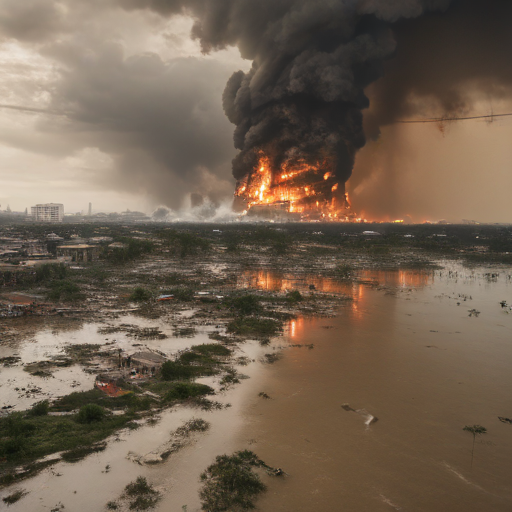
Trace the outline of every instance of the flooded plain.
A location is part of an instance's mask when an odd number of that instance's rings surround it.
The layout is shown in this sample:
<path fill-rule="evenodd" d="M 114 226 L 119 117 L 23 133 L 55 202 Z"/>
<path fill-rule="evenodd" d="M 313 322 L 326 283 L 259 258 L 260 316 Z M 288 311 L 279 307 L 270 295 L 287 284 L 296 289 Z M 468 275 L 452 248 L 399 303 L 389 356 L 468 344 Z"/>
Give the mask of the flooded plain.
<path fill-rule="evenodd" d="M 382 286 L 355 285 L 355 301 L 343 309 L 336 318 L 297 321 L 290 332 L 290 341 L 295 344 L 315 344 L 313 351 L 286 351 L 283 358 L 274 364 L 265 384 L 265 390 L 274 400 L 254 401 L 248 405 L 240 443 L 255 440 L 253 450 L 269 464 L 282 467 L 289 475 L 280 483 L 274 482 L 258 503 L 259 509 L 277 511 L 345 510 L 350 511 L 499 511 L 512 510 L 512 425 L 497 419 L 512 416 L 512 311 L 499 305 L 502 300 L 512 301 L 512 282 L 508 273 L 457 268 L 413 276 L 393 271 L 373 276 Z M 475 423 L 487 427 L 487 433 L 476 438 L 473 465 L 471 461 L 472 436 L 462 428 Z"/>
<path fill-rule="evenodd" d="M 157 424 L 145 424 L 135 431 L 124 431 L 110 439 L 106 450 L 75 464 L 61 462 L 17 486 L 29 493 L 8 510 L 52 510 L 63 504 L 66 510 L 98 511 L 121 494 L 125 485 L 142 474 L 165 495 L 155 510 L 197 512 L 201 509 L 198 496 L 199 475 L 218 455 L 248 448 L 270 465 L 285 470 L 285 478 L 263 477 L 269 491 L 256 502 L 260 511 L 438 511 L 512 511 L 512 425 L 498 421 L 498 416 L 512 418 L 512 311 L 499 305 L 502 300 L 512 303 L 511 271 L 470 270 L 447 264 L 446 269 L 426 272 L 413 271 L 361 272 L 356 282 L 345 282 L 311 276 L 299 279 L 266 271 L 242 273 L 237 286 L 272 291 L 299 289 L 306 294 L 312 284 L 318 292 L 352 295 L 335 317 L 291 319 L 283 335 L 264 347 L 251 341 L 241 345 L 236 355 L 249 357 L 251 363 L 236 369 L 250 378 L 214 397 L 231 407 L 210 413 L 180 405 L 162 413 Z M 67 331 L 44 329 L 11 351 L 26 362 L 50 357 L 68 343 L 114 343 L 122 349 L 139 343 L 122 332 L 99 336 L 102 324 L 83 324 Z M 212 427 L 160 465 L 141 465 L 128 459 L 129 452 L 145 455 L 168 441 L 170 433 L 192 417 L 206 419 Z M 170 356 L 184 347 L 207 342 L 211 327 L 200 327 L 192 339 L 174 338 L 169 322 L 125 316 L 110 324 L 136 324 L 140 327 L 159 327 L 169 338 L 141 342 Z M 477 437 L 471 465 L 472 436 L 462 428 L 476 423 L 487 428 L 487 434 Z M 262 356 L 269 352 L 282 354 L 274 364 L 262 364 Z M 93 376 L 84 373 L 78 389 L 91 387 Z M 73 377 L 56 373 L 53 382 L 68 382 Z M 219 389 L 218 383 L 212 378 L 199 380 Z M 12 390 L 13 383 L 5 379 L 1 390 Z M 54 395 L 66 394 L 70 389 L 55 389 Z M 266 392 L 272 399 L 261 399 L 259 392 Z M 5 488 L 1 496 L 13 491 Z"/>

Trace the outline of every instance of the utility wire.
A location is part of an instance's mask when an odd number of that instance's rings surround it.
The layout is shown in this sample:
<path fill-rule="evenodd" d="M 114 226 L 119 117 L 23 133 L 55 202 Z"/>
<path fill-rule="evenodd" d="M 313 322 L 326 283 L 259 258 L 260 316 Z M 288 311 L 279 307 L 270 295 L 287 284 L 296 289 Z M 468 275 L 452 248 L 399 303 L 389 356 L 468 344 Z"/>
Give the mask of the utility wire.
<path fill-rule="evenodd" d="M 417 123 L 440 123 L 444 122 L 464 120 L 485 119 L 491 119 L 499 117 L 503 117 L 512 116 L 512 113 L 505 113 L 501 114 L 492 114 L 479 116 L 461 117 L 454 117 L 436 118 L 428 119 L 406 120 L 398 120 L 394 123 L 406 124 Z"/>

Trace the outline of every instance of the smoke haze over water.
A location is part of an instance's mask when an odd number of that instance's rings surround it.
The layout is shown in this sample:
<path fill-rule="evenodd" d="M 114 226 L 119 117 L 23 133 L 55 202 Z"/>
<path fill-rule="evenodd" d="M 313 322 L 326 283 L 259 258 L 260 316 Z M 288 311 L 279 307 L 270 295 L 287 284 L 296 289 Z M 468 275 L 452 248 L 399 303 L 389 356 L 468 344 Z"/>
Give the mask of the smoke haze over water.
<path fill-rule="evenodd" d="M 5 0 L 0 7 L 0 86 L 5 104 L 35 111 L 31 114 L 5 109 L 0 124 L 0 174 L 30 168 L 33 155 L 39 155 L 39 163 L 25 172 L 28 180 L 37 180 L 39 168 L 53 169 L 53 191 L 70 198 L 87 188 L 92 196 L 109 190 L 146 197 L 148 207 L 160 204 L 177 209 L 191 203 L 191 194 L 199 194 L 215 206 L 233 194 L 234 182 L 252 171 L 259 151 L 264 150 L 277 168 L 282 162 L 331 160 L 340 181 L 346 181 L 355 169 L 349 185 L 355 209 L 379 216 L 447 217 L 510 220 L 512 208 L 490 184 L 494 180 L 505 180 L 504 187 L 512 185 L 507 140 L 512 134 L 511 123 L 449 125 L 443 135 L 435 125 L 392 125 L 398 119 L 491 112 L 509 108 L 512 76 L 512 3 L 507 0 L 180 0 L 117 0 L 113 2 L 66 0 Z M 9 175 L 12 189 L 25 189 Z M 1 190 L 0 203 L 5 204 L 10 197 Z M 54 195 L 37 202 L 62 199 Z M 481 190 L 489 192 L 478 201 Z"/>

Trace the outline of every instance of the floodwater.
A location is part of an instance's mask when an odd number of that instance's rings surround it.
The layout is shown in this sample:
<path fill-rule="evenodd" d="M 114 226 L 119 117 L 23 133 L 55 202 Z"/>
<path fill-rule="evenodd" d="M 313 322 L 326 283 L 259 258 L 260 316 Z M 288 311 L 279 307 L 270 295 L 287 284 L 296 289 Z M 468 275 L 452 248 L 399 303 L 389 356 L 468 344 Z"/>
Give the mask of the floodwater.
<path fill-rule="evenodd" d="M 24 410 L 30 407 L 36 402 L 46 398 L 55 399 L 74 391 L 84 391 L 92 388 L 95 380 L 95 373 L 80 365 L 76 365 L 51 369 L 52 376 L 48 378 L 33 376 L 22 370 L 22 365 L 50 360 L 58 356 L 66 357 L 65 347 L 71 345 L 88 344 L 105 345 L 105 349 L 115 350 L 119 348 L 131 353 L 148 348 L 161 351 L 168 356 L 174 355 L 179 351 L 195 345 L 212 342 L 207 335 L 215 329 L 205 325 L 197 326 L 193 338 L 179 337 L 174 336 L 174 318 L 147 319 L 133 315 L 124 315 L 105 323 L 74 321 L 54 317 L 46 318 L 28 318 L 29 327 L 27 330 L 27 318 L 21 318 L 8 320 L 8 325 L 20 328 L 28 333 L 22 340 L 13 344 L 0 346 L 0 357 L 19 357 L 19 362 L 7 367 L 0 367 L 0 406 L 9 405 L 15 410 Z M 168 337 L 163 339 L 137 339 L 124 330 L 102 335 L 101 330 L 108 326 L 117 327 L 156 328 Z M 196 310 L 184 310 L 178 314 L 183 318 L 191 318 Z"/>
<path fill-rule="evenodd" d="M 349 284 L 306 277 L 303 290 L 314 284 L 318 291 L 353 294 L 354 301 L 347 301 L 337 317 L 291 320 L 284 335 L 265 348 L 252 341 L 242 345 L 237 355 L 247 355 L 253 362 L 237 369 L 251 378 L 214 398 L 233 407 L 209 413 L 180 406 L 162 414 L 161 422 L 119 435 L 120 442 L 111 439 L 106 450 L 75 464 L 61 463 L 32 479 L 2 491 L 2 497 L 19 487 L 30 493 L 8 509 L 15 511 L 51 509 L 61 503 L 69 510 L 98 511 L 120 495 L 125 485 L 141 474 L 165 494 L 156 512 L 199 511 L 199 474 L 220 454 L 249 448 L 269 464 L 288 473 L 283 479 L 262 476 L 269 489 L 256 503 L 261 511 L 414 511 L 487 512 L 512 510 L 512 425 L 501 423 L 497 416 L 512 417 L 512 311 L 500 308 L 500 300 L 512 301 L 512 280 L 505 270 L 495 277 L 486 276 L 487 270 L 452 269 L 432 272 L 373 272 L 362 275 L 359 283 Z M 130 451 L 145 455 L 169 440 L 170 432 L 194 416 L 211 422 L 211 429 L 158 466 L 141 466 L 125 458 Z M 301 289 L 293 278 L 267 273 L 244 277 L 269 290 Z M 184 343 L 204 342 L 206 330 L 192 340 L 171 339 L 142 342 L 169 352 Z M 489 432 L 477 439 L 471 466 L 472 436 L 463 430 L 464 425 L 482 424 Z M 92 340 L 94 327 L 84 327 L 61 338 L 83 343 L 82 333 Z M 100 337 L 102 342 L 115 341 L 121 345 L 136 342 L 117 333 Z M 273 364 L 261 364 L 262 354 L 280 350 L 283 356 Z M 125 322 L 164 327 L 158 320 L 120 320 Z M 262 390 L 273 398 L 267 401 L 257 396 Z M 40 334 L 51 346 L 50 336 L 50 332 Z M 218 388 L 217 381 L 203 380 Z M 314 344 L 312 351 L 304 345 Z"/>
<path fill-rule="evenodd" d="M 469 271 L 460 268 L 428 274 L 411 282 L 398 273 L 387 273 L 385 288 L 359 287 L 357 299 L 335 318 L 295 322 L 289 333 L 291 344 L 315 344 L 314 350 L 289 349 L 273 367 L 264 384 L 265 390 L 274 400 L 252 401 L 248 406 L 240 444 L 254 439 L 252 449 L 270 465 L 281 467 L 290 476 L 270 480 L 269 491 L 258 502 L 258 509 L 266 511 L 439 511 L 512 511 L 512 425 L 499 422 L 498 416 L 512 417 L 512 313 L 500 307 L 500 300 L 512 301 L 512 281 L 505 271 L 494 279 L 485 276 L 486 271 Z M 472 436 L 462 427 L 475 424 L 486 426 L 488 433 L 476 439 L 473 465 L 471 459 Z M 469 316 L 472 309 L 478 310 L 481 314 Z M 379 420 L 368 425 L 372 415 Z"/>

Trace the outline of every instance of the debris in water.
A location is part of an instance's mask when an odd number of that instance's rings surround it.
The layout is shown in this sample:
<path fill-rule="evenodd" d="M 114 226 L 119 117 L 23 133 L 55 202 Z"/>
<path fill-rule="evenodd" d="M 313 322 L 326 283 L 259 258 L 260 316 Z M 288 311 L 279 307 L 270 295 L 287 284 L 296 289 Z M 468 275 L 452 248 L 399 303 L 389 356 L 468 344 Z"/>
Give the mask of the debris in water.
<path fill-rule="evenodd" d="M 378 418 L 372 415 L 365 410 L 367 409 L 357 409 L 352 408 L 349 404 L 346 403 L 341 405 L 341 406 L 345 411 L 354 412 L 362 416 L 364 420 L 366 426 L 368 426 L 368 427 L 372 424 L 377 422 Z"/>

